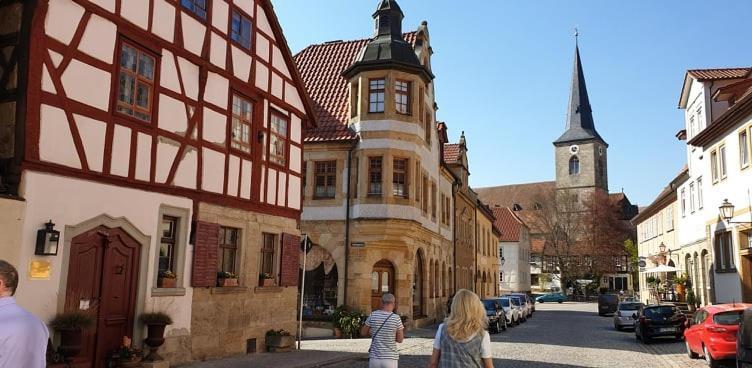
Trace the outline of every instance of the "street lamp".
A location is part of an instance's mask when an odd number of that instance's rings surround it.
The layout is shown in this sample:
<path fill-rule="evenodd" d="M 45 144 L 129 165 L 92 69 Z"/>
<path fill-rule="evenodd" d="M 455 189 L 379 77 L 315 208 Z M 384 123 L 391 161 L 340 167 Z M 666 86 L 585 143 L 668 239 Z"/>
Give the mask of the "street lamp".
<path fill-rule="evenodd" d="M 724 201 L 719 208 L 720 216 L 727 224 L 752 224 L 752 222 L 735 222 L 730 220 L 734 217 L 735 206 L 726 199 Z"/>

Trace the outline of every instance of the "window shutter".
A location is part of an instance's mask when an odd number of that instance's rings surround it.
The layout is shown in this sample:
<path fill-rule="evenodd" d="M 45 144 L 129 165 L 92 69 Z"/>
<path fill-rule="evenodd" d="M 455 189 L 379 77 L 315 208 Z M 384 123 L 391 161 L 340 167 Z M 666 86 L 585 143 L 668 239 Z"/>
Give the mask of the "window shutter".
<path fill-rule="evenodd" d="M 300 254 L 300 236 L 284 233 L 282 235 L 280 278 L 280 286 L 286 287 L 289 286 L 298 286 Z"/>
<path fill-rule="evenodd" d="M 195 225 L 195 242 L 193 255 L 192 282 L 192 287 L 211 287 L 216 285 L 216 279 L 218 259 L 219 235 L 219 225 L 205 222 L 197 221 Z"/>

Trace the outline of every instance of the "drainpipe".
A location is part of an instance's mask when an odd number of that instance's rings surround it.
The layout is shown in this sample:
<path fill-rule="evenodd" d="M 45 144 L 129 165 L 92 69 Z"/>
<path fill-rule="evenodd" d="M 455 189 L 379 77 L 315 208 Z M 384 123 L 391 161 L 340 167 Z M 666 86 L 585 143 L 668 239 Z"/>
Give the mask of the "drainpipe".
<path fill-rule="evenodd" d="M 457 289 L 457 279 L 458 275 L 457 264 L 457 233 L 456 226 L 457 228 L 456 217 L 456 197 L 458 190 L 458 185 L 456 179 L 452 185 L 452 191 L 453 195 L 452 200 L 453 201 L 451 211 L 452 209 L 452 219 L 453 227 L 452 225 L 453 241 L 453 271 L 454 269 L 453 278 L 453 293 L 456 293 Z"/>
<path fill-rule="evenodd" d="M 352 175 L 351 170 L 352 154 L 358 142 L 354 142 L 348 151 L 347 160 L 347 176 L 345 194 L 346 192 L 345 231 L 345 259 L 344 270 L 343 305 L 347 303 L 348 280 L 349 272 L 349 262 L 350 240 L 350 226 L 351 210 L 350 206 L 351 202 L 351 181 Z"/>
<path fill-rule="evenodd" d="M 478 223 L 477 219 L 478 213 L 477 207 L 478 205 L 477 200 L 475 205 L 474 224 L 475 234 L 474 239 L 474 265 L 475 271 L 473 287 L 473 291 L 477 293 L 476 287 L 478 282 L 478 227 Z"/>

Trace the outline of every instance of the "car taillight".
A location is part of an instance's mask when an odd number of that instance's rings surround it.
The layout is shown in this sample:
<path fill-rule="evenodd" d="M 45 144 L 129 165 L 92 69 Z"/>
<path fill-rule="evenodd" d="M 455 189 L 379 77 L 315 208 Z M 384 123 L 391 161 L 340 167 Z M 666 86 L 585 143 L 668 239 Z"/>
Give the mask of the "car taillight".
<path fill-rule="evenodd" d="M 730 331 L 726 328 L 721 326 L 713 325 L 709 325 L 705 328 L 709 331 L 715 333 L 726 333 Z"/>

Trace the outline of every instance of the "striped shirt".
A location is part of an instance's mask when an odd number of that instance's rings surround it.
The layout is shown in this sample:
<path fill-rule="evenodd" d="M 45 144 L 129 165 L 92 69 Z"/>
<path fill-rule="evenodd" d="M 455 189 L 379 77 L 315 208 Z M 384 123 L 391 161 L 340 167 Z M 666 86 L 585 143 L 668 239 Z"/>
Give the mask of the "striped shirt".
<path fill-rule="evenodd" d="M 375 310 L 366 320 L 365 325 L 369 326 L 372 338 L 370 353 L 368 358 L 381 359 L 386 359 L 399 360 L 396 343 L 396 333 L 404 328 L 400 316 L 392 313 L 381 310 Z"/>

